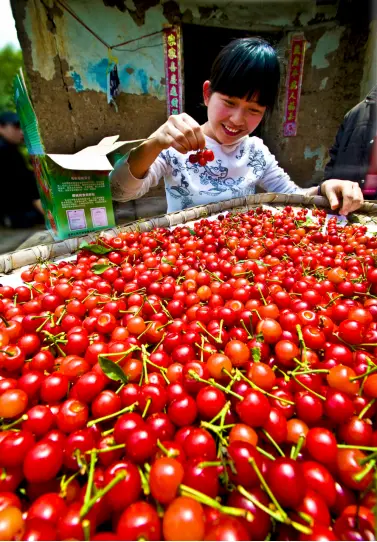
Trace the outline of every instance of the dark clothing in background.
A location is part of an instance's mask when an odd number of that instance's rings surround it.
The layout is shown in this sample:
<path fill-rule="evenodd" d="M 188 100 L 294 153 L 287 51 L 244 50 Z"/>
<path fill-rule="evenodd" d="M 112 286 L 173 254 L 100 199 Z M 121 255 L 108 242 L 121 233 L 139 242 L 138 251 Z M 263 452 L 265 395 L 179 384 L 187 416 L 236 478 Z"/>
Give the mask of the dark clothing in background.
<path fill-rule="evenodd" d="M 334 145 L 329 152 L 330 156 L 330 160 L 325 169 L 324 179 L 339 179 L 348 180 L 360 183 L 365 180 L 369 167 L 372 149 L 377 130 L 376 119 L 377 84 L 364 100 L 347 113 L 344 118 L 343 122 L 338 131 Z"/>
<path fill-rule="evenodd" d="M 32 202 L 40 198 L 37 187 L 36 181 L 32 170 L 28 169 L 27 165 L 23 156 L 20 151 L 18 146 L 10 143 L 0 136 L 0 178 L 1 186 L 0 213 L 1 221 L 7 225 L 15 228 L 20 227 L 26 228 L 38 223 L 43 223 L 43 217 L 34 207 Z"/>

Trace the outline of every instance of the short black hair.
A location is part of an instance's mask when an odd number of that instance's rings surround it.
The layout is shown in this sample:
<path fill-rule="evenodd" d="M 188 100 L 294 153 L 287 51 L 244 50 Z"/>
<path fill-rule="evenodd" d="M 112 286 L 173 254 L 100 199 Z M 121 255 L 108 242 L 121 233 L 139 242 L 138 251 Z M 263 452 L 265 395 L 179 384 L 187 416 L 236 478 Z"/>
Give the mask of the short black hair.
<path fill-rule="evenodd" d="M 20 123 L 19 118 L 17 114 L 11 111 L 5 111 L 1 113 L 0 114 L 0 125 L 4 126 L 9 124 L 20 127 Z"/>
<path fill-rule="evenodd" d="M 272 110 L 278 93 L 280 78 L 280 69 L 278 57 L 275 49 L 266 41 L 258 37 L 252 38 L 241 38 L 232 41 L 222 49 L 213 63 L 210 78 L 211 91 L 234 97 L 251 99 L 254 95 L 258 95 L 258 103 Z"/>

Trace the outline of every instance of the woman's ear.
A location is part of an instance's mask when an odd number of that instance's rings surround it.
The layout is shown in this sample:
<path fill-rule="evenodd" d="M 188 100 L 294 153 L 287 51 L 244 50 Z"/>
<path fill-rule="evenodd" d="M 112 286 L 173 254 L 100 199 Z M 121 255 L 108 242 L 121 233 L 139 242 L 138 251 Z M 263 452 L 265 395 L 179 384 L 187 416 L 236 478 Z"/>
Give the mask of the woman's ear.
<path fill-rule="evenodd" d="M 205 105 L 208 106 L 209 98 L 210 100 L 211 92 L 210 81 L 208 80 L 204 82 L 203 87 L 203 97 Z"/>

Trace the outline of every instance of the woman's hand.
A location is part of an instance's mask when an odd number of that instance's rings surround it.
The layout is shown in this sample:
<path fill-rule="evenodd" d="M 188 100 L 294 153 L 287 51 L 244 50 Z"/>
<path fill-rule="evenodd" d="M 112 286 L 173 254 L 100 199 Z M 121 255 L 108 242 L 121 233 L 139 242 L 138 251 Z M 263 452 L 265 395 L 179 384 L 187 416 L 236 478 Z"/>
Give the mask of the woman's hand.
<path fill-rule="evenodd" d="M 171 115 L 167 121 L 155 132 L 151 135 L 149 139 L 155 138 L 159 147 L 163 150 L 172 147 L 182 154 L 186 154 L 187 152 L 200 150 L 205 147 L 205 139 L 200 125 L 191 117 L 184 113 L 177 115 Z"/>
<path fill-rule="evenodd" d="M 321 186 L 321 192 L 329 201 L 332 210 L 334 210 L 340 207 L 339 212 L 340 215 L 345 215 L 356 210 L 363 204 L 364 200 L 363 195 L 358 183 L 345 180 L 334 179 L 330 179 L 323 182 Z"/>

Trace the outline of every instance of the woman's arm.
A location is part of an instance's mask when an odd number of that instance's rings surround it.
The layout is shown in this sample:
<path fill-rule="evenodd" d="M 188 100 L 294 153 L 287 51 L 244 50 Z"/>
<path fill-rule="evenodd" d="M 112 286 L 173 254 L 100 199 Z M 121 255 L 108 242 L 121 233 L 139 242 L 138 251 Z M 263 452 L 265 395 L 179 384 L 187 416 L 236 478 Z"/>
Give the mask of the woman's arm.
<path fill-rule="evenodd" d="M 205 139 L 201 127 L 196 121 L 186 114 L 172 116 L 145 141 L 136 148 L 132 150 L 126 158 L 119 161 L 110 175 L 112 194 L 114 200 L 123 202 L 143 196 L 153 186 L 157 185 L 161 177 L 165 176 L 168 166 L 166 162 L 161 156 L 162 151 L 171 147 L 184 154 L 191 151 L 205 148 Z"/>
<path fill-rule="evenodd" d="M 146 194 L 151 188 L 158 185 L 160 179 L 167 174 L 168 165 L 161 155 L 157 157 L 147 171 L 145 176 L 141 178 L 135 177 L 132 173 L 129 166 L 129 155 L 125 156 L 116 163 L 114 168 L 109 177 L 111 186 L 112 196 L 115 201 L 124 202 L 139 198 Z"/>
<path fill-rule="evenodd" d="M 130 169 L 134 177 L 141 178 L 145 176 L 149 168 L 153 163 L 162 151 L 171 147 L 184 154 L 190 151 L 194 151 L 205 148 L 205 137 L 199 124 L 187 114 L 183 114 L 170 116 L 168 120 L 142 144 L 131 152 L 128 160 Z"/>

